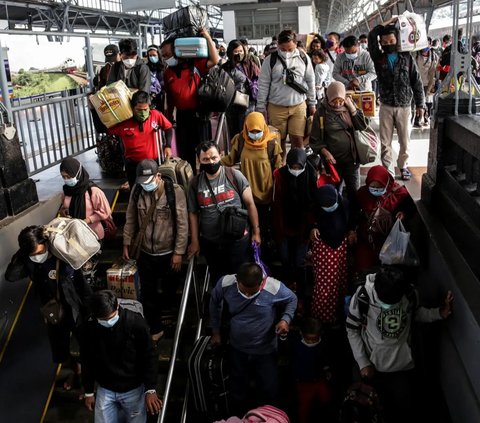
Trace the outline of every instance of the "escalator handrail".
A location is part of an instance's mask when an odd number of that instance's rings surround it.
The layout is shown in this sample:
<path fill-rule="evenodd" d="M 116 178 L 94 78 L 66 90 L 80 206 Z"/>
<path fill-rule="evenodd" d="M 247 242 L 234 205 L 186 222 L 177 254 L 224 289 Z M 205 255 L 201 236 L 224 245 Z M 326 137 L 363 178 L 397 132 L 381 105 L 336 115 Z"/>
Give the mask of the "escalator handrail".
<path fill-rule="evenodd" d="M 163 406 L 158 417 L 157 423 L 163 423 L 165 418 L 170 392 L 171 385 L 176 362 L 181 332 L 183 325 L 190 291 L 194 274 L 193 272 L 195 259 L 191 258 L 189 263 L 182 296 L 175 333 L 167 378 L 163 400 Z"/>

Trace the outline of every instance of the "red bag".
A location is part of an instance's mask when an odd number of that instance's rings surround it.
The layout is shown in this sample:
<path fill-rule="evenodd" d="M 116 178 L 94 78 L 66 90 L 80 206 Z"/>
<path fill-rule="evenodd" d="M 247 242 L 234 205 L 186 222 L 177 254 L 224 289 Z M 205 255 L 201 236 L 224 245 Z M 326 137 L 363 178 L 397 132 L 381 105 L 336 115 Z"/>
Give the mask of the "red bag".
<path fill-rule="evenodd" d="M 330 163 L 326 163 L 326 173 L 321 174 L 319 178 L 317 180 L 317 186 L 318 188 L 324 185 L 330 184 L 336 186 L 337 188 L 341 181 L 341 179 L 334 165 Z"/>
<path fill-rule="evenodd" d="M 104 231 L 104 239 L 107 240 L 112 240 L 116 238 L 117 230 L 117 228 L 113 220 L 112 216 L 110 216 L 106 219 L 101 221 Z"/>

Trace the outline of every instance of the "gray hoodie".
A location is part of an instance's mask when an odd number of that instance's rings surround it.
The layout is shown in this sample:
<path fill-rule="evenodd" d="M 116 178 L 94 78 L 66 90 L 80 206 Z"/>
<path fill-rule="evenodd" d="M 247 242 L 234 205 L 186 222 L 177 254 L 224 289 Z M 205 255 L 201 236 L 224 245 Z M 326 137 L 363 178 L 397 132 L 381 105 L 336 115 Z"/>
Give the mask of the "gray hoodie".
<path fill-rule="evenodd" d="M 355 359 L 361 369 L 371 365 L 381 372 L 391 372 L 407 370 L 415 367 L 409 342 L 411 329 L 412 317 L 417 321 L 426 322 L 431 322 L 442 319 L 438 308 L 430 309 L 419 307 L 414 310 L 412 305 L 405 295 L 398 304 L 387 311 L 381 308 L 374 286 L 375 274 L 369 274 L 365 286 L 369 299 L 369 304 L 366 325 L 362 324 L 362 317 L 360 311 L 358 296 L 358 289 L 352 298 L 346 322 L 348 338 Z"/>
<path fill-rule="evenodd" d="M 289 86 L 284 83 L 284 69 L 279 57 L 272 69 L 270 63 L 272 55 L 270 55 L 265 59 L 261 69 L 258 83 L 259 89 L 256 110 L 262 112 L 266 109 L 267 104 L 270 103 L 279 106 L 295 106 L 307 101 L 308 106 L 316 106 L 315 77 L 310 58 L 306 54 L 307 66 L 302 58 L 298 49 L 295 49 L 292 57 L 285 61 L 289 69 L 293 70 L 296 81 L 303 84 L 308 90 L 308 94 L 303 94 L 299 93 Z"/>
<path fill-rule="evenodd" d="M 376 79 L 376 74 L 374 64 L 368 52 L 358 48 L 358 57 L 354 60 L 348 59 L 345 52 L 338 55 L 335 62 L 332 74 L 334 80 L 341 82 L 347 87 L 351 80 L 356 79 L 360 81 L 360 91 L 372 91 L 372 81 Z"/>

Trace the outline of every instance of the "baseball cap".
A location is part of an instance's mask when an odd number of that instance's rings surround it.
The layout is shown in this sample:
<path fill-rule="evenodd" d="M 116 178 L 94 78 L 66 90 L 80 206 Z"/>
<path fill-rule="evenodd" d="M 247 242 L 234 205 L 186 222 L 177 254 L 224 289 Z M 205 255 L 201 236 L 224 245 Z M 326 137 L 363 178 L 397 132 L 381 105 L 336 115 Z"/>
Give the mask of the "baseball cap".
<path fill-rule="evenodd" d="M 104 49 L 104 53 L 105 57 L 110 58 L 116 56 L 119 52 L 118 46 L 111 44 L 109 45 L 107 45 Z"/>
<path fill-rule="evenodd" d="M 158 165 L 156 161 L 149 159 L 145 159 L 138 164 L 136 170 L 136 184 L 148 183 L 151 178 L 158 173 Z"/>

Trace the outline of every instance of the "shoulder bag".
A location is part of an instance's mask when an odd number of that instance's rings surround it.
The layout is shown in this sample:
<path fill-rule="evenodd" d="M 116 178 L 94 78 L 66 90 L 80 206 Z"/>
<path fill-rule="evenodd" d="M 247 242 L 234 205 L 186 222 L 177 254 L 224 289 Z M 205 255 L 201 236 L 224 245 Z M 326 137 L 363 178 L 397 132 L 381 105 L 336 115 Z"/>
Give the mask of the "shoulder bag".
<path fill-rule="evenodd" d="M 61 260 L 57 259 L 56 264 L 56 292 L 55 297 L 50 300 L 42 306 L 40 310 L 47 324 L 53 325 L 57 325 L 63 321 L 64 315 L 64 308 L 60 300 L 59 285 L 59 275 L 60 261 Z"/>

